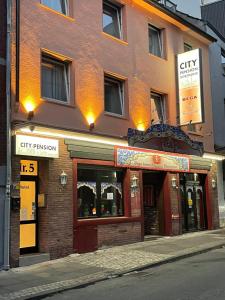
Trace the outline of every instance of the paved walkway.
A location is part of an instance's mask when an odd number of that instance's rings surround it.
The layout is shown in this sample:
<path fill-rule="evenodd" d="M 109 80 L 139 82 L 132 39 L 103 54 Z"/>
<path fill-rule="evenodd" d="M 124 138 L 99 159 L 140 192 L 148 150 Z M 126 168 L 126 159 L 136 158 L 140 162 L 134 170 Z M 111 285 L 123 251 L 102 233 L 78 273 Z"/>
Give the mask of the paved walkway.
<path fill-rule="evenodd" d="M 130 272 L 134 271 L 179 259 L 216 248 L 225 246 L 225 229 L 220 230 L 200 232 L 174 237 L 165 237 L 129 245 L 115 247 L 96 251 L 96 252 L 84 254 L 73 254 L 65 258 L 46 262 L 26 267 L 17 268 L 0 272 L 0 300 L 25 299 L 34 299 L 38 296 L 45 295 L 70 288 L 76 287 L 118 276 Z"/>

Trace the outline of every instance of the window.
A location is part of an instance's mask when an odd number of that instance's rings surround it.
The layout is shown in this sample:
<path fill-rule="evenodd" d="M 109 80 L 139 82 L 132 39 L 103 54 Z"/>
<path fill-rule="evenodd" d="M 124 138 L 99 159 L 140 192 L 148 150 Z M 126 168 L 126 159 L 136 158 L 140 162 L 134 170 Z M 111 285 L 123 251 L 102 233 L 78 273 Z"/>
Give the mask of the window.
<path fill-rule="evenodd" d="M 103 1 L 103 31 L 115 37 L 120 39 L 122 38 L 121 21 L 121 7 L 115 5 L 108 1 Z"/>
<path fill-rule="evenodd" d="M 192 50 L 193 49 L 192 46 L 186 43 L 184 43 L 184 52 L 187 52 Z"/>
<path fill-rule="evenodd" d="M 151 124 L 155 124 L 166 123 L 165 110 L 165 98 L 162 94 L 154 93 L 152 91 L 151 96 L 151 117 Z"/>
<path fill-rule="evenodd" d="M 78 165 L 77 199 L 78 217 L 81 218 L 109 217 L 122 216 L 124 211 L 123 206 L 123 171 L 121 170 L 98 166 Z"/>
<path fill-rule="evenodd" d="M 162 44 L 161 34 L 161 30 L 151 25 L 149 25 L 149 52 L 154 55 L 159 57 L 163 57 Z"/>
<path fill-rule="evenodd" d="M 47 6 L 54 10 L 66 15 L 68 15 L 68 1 L 66 0 L 41 0 L 41 2 L 42 4 Z"/>
<path fill-rule="evenodd" d="M 41 93 L 43 98 L 45 98 L 57 100 L 64 102 L 68 102 L 69 100 L 69 94 L 68 71 L 68 63 L 63 62 L 59 60 L 44 55 L 42 56 L 41 75 Z"/>
<path fill-rule="evenodd" d="M 111 77 L 105 76 L 104 87 L 104 95 L 105 107 L 105 111 L 111 113 L 119 115 L 123 115 L 124 105 L 124 85 L 123 81 L 119 80 L 116 79 Z"/>

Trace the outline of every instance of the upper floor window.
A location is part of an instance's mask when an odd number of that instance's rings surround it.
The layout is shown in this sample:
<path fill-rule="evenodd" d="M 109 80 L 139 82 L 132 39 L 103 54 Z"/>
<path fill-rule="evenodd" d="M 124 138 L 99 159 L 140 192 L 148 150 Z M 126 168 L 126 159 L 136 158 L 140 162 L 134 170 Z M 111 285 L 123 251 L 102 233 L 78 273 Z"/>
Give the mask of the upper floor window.
<path fill-rule="evenodd" d="M 151 100 L 150 98 L 151 105 L 150 103 L 151 111 L 151 124 L 157 124 L 166 123 L 165 104 L 165 96 L 161 94 L 157 93 L 151 92 Z"/>
<path fill-rule="evenodd" d="M 149 25 L 149 31 L 148 29 L 149 35 L 149 52 L 154 55 L 159 57 L 163 57 L 162 40 L 162 30 L 155 27 L 151 25 Z"/>
<path fill-rule="evenodd" d="M 66 15 L 68 15 L 68 1 L 66 0 L 41 0 L 41 3 L 49 7 L 54 10 Z"/>
<path fill-rule="evenodd" d="M 122 31 L 121 12 L 121 7 L 118 6 L 110 2 L 105 0 L 104 2 L 103 0 L 103 30 L 104 32 L 113 36 L 120 39 L 122 38 Z"/>
<path fill-rule="evenodd" d="M 184 52 L 187 52 L 192 50 L 193 49 L 192 46 L 186 43 L 184 43 Z"/>
<path fill-rule="evenodd" d="M 104 85 L 104 93 L 105 111 L 107 112 L 119 115 L 123 115 L 124 107 L 124 85 L 123 81 L 107 76 L 105 76 Z"/>
<path fill-rule="evenodd" d="M 57 59 L 44 55 L 42 56 L 41 73 L 41 94 L 43 98 L 53 99 L 56 100 L 66 102 L 70 101 L 69 100 L 69 90 L 68 67 L 68 63 L 66 63 Z"/>

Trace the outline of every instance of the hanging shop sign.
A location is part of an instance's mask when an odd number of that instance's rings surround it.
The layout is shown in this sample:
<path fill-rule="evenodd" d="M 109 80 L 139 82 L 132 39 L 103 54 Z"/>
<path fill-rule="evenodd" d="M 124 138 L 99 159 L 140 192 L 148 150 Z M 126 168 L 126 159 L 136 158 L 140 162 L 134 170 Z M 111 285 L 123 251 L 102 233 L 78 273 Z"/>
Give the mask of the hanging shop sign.
<path fill-rule="evenodd" d="M 121 167 L 125 167 L 145 169 L 154 170 L 173 171 L 188 172 L 190 169 L 190 165 L 189 158 L 185 156 L 181 155 L 175 155 L 167 153 L 161 153 L 157 151 L 148 150 L 144 150 L 139 148 L 133 148 L 127 147 L 115 146 L 115 160 L 116 166 Z"/>
<path fill-rule="evenodd" d="M 22 155 L 39 157 L 54 158 L 58 158 L 59 156 L 59 144 L 58 140 L 43 138 L 24 135 L 16 135 L 16 155 Z"/>
<path fill-rule="evenodd" d="M 200 49 L 196 49 L 177 55 L 177 71 L 178 77 L 179 99 L 180 125 L 183 125 L 201 123 L 204 121 L 203 111 L 203 104 L 202 81 L 201 58 L 201 53 Z"/>
<path fill-rule="evenodd" d="M 20 175 L 31 176 L 37 176 L 38 174 L 38 165 L 37 161 L 25 160 L 21 160 L 20 163 Z"/>

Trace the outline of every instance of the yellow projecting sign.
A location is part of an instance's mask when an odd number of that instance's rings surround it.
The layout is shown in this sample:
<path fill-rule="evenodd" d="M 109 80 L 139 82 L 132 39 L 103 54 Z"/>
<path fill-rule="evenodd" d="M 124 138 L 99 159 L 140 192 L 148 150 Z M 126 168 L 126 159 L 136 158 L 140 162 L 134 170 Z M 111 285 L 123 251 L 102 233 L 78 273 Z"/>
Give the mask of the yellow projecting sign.
<path fill-rule="evenodd" d="M 20 163 L 21 166 L 20 171 L 20 175 L 33 176 L 37 176 L 38 174 L 38 166 L 37 161 L 25 160 L 21 160 Z"/>

